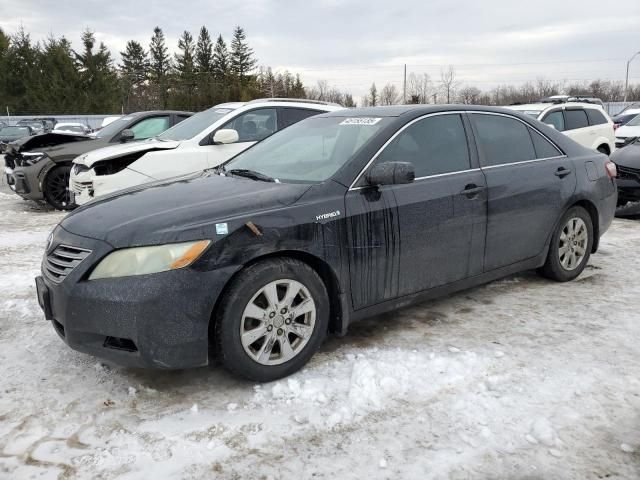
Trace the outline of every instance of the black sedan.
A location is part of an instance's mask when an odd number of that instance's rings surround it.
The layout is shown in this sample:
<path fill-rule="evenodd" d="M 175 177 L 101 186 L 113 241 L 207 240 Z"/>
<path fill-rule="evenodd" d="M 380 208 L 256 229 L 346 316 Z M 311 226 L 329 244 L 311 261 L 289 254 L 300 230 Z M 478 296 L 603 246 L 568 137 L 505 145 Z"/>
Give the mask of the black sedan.
<path fill-rule="evenodd" d="M 121 192 L 92 203 L 67 216 L 51 234 L 37 282 L 38 300 L 59 336 L 74 349 L 135 367 L 181 368 L 205 365 L 215 356 L 232 372 L 254 380 L 268 381 L 292 374 L 307 362 L 330 332 L 344 335 L 350 322 L 533 268 L 555 281 L 569 281 L 579 276 L 612 221 L 616 203 L 615 167 L 606 156 L 587 149 L 544 124 L 509 110 L 488 107 L 404 106 L 344 110 L 312 117 L 275 134 L 216 169 L 197 176 Z"/>
<path fill-rule="evenodd" d="M 6 150 L 8 144 L 24 137 L 28 137 L 33 135 L 36 133 L 28 126 L 5 126 L 0 127 L 0 154 Z"/>
<path fill-rule="evenodd" d="M 616 216 L 633 216 L 640 215 L 640 140 L 635 140 L 624 148 L 618 149 L 611 155 L 611 160 L 617 165 L 618 205 L 616 211 Z"/>

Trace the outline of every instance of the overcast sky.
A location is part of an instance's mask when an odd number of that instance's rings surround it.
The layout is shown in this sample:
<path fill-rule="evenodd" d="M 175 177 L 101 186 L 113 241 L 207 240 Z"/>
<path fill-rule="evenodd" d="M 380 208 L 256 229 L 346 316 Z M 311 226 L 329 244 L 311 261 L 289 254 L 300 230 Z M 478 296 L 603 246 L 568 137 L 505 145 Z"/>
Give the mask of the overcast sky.
<path fill-rule="evenodd" d="M 181 1 L 89 0 L 0 0 L 0 27 L 11 34 L 21 25 L 38 41 L 51 34 L 67 37 L 77 48 L 82 29 L 89 28 L 111 49 L 117 59 L 127 40 L 135 39 L 147 46 L 154 27 L 158 25 L 164 30 L 170 48 L 175 49 L 179 35 L 187 28 L 196 36 L 203 23 L 213 36 L 221 33 L 228 40 L 235 25 L 243 26 L 260 64 L 301 74 L 306 85 L 325 78 L 334 86 L 360 97 L 374 80 L 380 88 L 386 81 L 402 86 L 402 64 L 407 63 L 409 72 L 427 73 L 437 80 L 444 65 L 454 65 L 458 81 L 485 89 L 504 83 L 520 83 L 542 77 L 557 80 L 577 81 L 597 78 L 624 80 L 626 60 L 640 49 L 640 0 L 595 1 L 591 0 L 486 0 L 482 1 L 420 0 L 389 1 L 331 0 L 185 0 Z M 640 83 L 640 55 L 631 67 L 631 81 Z"/>

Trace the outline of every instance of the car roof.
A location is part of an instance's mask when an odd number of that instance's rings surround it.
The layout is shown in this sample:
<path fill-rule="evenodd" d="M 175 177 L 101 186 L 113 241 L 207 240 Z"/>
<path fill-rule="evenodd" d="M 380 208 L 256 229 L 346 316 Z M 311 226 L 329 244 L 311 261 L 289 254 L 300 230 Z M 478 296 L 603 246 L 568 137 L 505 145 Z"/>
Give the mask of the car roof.
<path fill-rule="evenodd" d="M 378 117 L 399 117 L 405 115 L 411 115 L 418 116 L 433 113 L 447 111 L 472 111 L 498 113 L 508 113 L 513 114 L 514 110 L 508 110 L 503 107 L 484 106 L 480 105 L 435 104 L 422 105 L 403 105 L 387 106 L 365 107 L 343 109 L 318 115 L 313 118 L 330 116 L 341 117 L 356 117 L 360 116 L 367 117 L 373 116 Z"/>
<path fill-rule="evenodd" d="M 124 115 L 124 117 L 137 116 L 153 115 L 160 114 L 168 114 L 189 115 L 193 115 L 193 112 L 185 111 L 163 110 L 152 110 L 150 111 L 143 111 L 135 112 L 128 114 Z M 118 118 L 123 118 L 122 116 Z"/>
<path fill-rule="evenodd" d="M 338 104 L 329 102 L 304 99 L 278 98 L 265 98 L 261 99 L 257 99 L 246 102 L 229 102 L 216 105 L 211 108 L 222 108 L 237 109 L 243 107 L 250 107 L 268 106 L 279 107 L 295 107 L 312 108 L 316 109 L 321 108 L 327 111 L 331 111 L 345 108 Z"/>
<path fill-rule="evenodd" d="M 541 102 L 537 103 L 523 104 L 511 105 L 507 106 L 507 108 L 520 111 L 527 110 L 538 110 L 542 111 L 548 109 L 556 107 L 570 107 L 593 108 L 603 110 L 603 108 L 598 104 L 592 103 L 574 102 L 554 103 L 550 103 Z"/>

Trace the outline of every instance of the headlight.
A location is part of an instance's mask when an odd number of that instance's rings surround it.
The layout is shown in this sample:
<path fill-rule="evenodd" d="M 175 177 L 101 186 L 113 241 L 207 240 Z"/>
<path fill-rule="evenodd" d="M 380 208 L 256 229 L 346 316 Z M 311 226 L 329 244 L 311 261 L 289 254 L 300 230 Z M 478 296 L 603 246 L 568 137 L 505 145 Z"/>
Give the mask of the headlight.
<path fill-rule="evenodd" d="M 102 260 L 90 275 L 89 280 L 141 275 L 179 269 L 190 265 L 197 260 L 210 244 L 211 240 L 201 240 L 203 241 L 188 242 L 155 246 L 129 248 L 118 250 L 110 254 Z"/>
<path fill-rule="evenodd" d="M 43 153 L 23 153 L 22 156 L 22 161 L 23 165 L 31 166 L 47 158 L 47 155 Z"/>

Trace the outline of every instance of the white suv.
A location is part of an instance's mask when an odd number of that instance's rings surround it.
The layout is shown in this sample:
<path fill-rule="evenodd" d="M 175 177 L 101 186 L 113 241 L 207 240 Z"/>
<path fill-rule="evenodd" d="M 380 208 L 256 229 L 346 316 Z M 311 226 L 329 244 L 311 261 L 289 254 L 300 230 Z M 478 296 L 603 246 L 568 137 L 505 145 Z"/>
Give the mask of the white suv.
<path fill-rule="evenodd" d="M 200 171 L 217 166 L 275 132 L 306 118 L 320 113 L 342 109 L 340 105 L 317 101 L 288 99 L 263 99 L 242 103 L 238 102 L 221 104 L 192 116 L 151 140 L 108 147 L 92 151 L 75 159 L 70 178 L 70 189 L 76 204 L 81 205 L 97 197 L 122 189 L 146 183 Z"/>
<path fill-rule="evenodd" d="M 615 150 L 615 139 L 613 122 L 602 108 L 596 104 L 572 102 L 562 103 L 541 103 L 514 105 L 507 107 L 533 117 L 555 128 L 585 147 L 596 150 L 608 155 Z"/>

